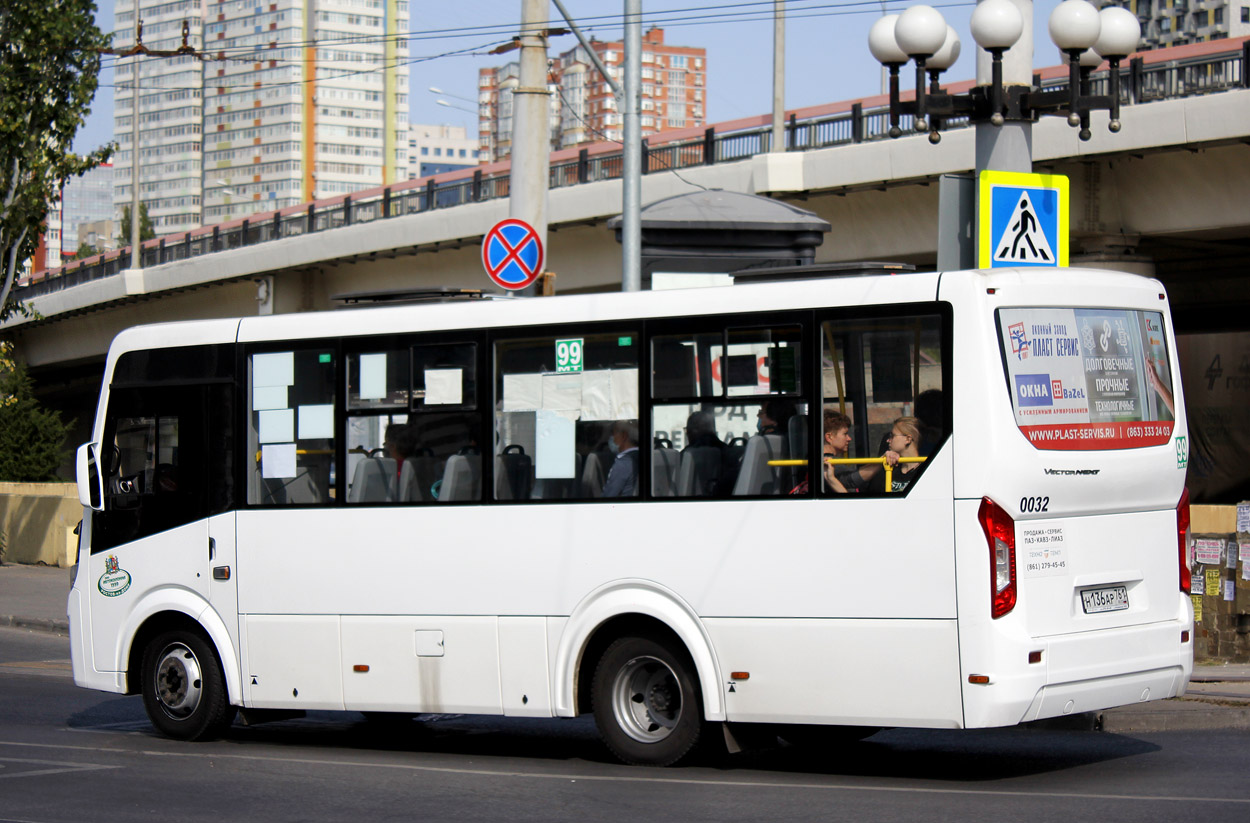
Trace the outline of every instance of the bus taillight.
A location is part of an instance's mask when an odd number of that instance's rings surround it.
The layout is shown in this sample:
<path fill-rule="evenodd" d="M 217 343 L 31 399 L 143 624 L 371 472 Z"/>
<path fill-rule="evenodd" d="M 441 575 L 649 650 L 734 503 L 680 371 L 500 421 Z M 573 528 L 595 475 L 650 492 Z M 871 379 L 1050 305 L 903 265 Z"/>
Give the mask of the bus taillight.
<path fill-rule="evenodd" d="M 985 533 L 989 547 L 992 578 L 991 587 L 991 616 L 996 619 L 1008 613 L 1014 608 L 1017 599 L 1014 522 L 1004 510 L 988 498 L 983 498 L 978 514 L 979 519 Z"/>
<path fill-rule="evenodd" d="M 1187 533 L 1190 525 L 1190 506 L 1188 489 L 1185 487 L 1176 509 L 1178 541 L 1179 573 L 1180 591 L 1191 594 L 1191 575 L 1188 563 Z"/>

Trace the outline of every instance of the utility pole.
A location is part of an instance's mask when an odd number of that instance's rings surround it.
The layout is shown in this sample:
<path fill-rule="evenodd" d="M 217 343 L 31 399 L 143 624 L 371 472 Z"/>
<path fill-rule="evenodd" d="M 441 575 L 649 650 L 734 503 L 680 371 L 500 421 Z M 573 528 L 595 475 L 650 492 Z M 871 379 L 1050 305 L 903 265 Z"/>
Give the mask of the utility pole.
<path fill-rule="evenodd" d="M 189 44 L 189 22 L 185 19 L 182 24 L 182 43 L 177 50 L 149 50 L 142 42 L 142 22 L 139 16 L 139 0 L 134 0 L 135 26 L 134 44 L 128 49 L 120 51 L 109 48 L 101 49 L 100 53 L 122 57 L 133 56 L 132 67 L 132 161 L 131 177 L 132 187 L 131 210 L 131 258 L 130 269 L 141 269 L 140 238 L 141 221 L 140 216 L 140 174 L 139 170 L 140 154 L 139 145 L 140 127 L 140 80 L 141 56 L 166 57 L 189 55 L 201 60 L 205 59 L 203 54 Z"/>
<path fill-rule="evenodd" d="M 784 126 L 785 102 L 785 0 L 774 0 L 774 58 L 773 65 L 774 73 L 773 82 L 772 135 L 770 152 L 784 152 L 786 148 Z"/>
<path fill-rule="evenodd" d="M 547 245 L 547 193 L 549 181 L 550 130 L 550 103 L 547 81 L 546 21 L 549 0 L 522 0 L 522 15 L 520 31 L 520 71 L 518 87 L 513 91 L 513 136 L 511 158 L 509 216 L 526 222 L 533 227 L 545 250 Z M 522 295 L 533 296 L 538 293 L 536 284 L 517 292 Z"/>
<path fill-rule="evenodd" d="M 134 54 L 132 62 L 132 129 L 131 176 L 132 186 L 131 211 L 131 269 L 141 269 L 140 240 L 141 236 L 140 203 L 139 141 L 140 137 L 140 85 L 142 22 L 139 16 L 139 0 L 134 0 L 135 27 L 134 46 Z"/>
<path fill-rule="evenodd" d="M 642 41 L 641 36 L 641 0 L 624 0 L 624 42 L 625 64 L 624 104 L 623 108 L 624 136 L 622 219 L 622 291 L 637 291 L 641 289 L 641 135 L 639 113 Z"/>

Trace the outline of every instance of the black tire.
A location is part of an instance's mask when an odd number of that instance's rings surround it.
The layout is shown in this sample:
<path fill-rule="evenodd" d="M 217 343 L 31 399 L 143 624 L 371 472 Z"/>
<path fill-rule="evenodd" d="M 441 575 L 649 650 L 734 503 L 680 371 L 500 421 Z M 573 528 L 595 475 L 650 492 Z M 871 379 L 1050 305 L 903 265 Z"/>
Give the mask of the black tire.
<path fill-rule="evenodd" d="M 229 704 L 220 662 L 211 644 L 199 633 L 183 630 L 176 630 L 162 633 L 149 642 L 144 652 L 142 666 L 142 693 L 145 709 L 152 723 L 162 734 L 175 739 L 192 741 L 216 738 L 232 723 L 237 708 Z"/>
<path fill-rule="evenodd" d="M 624 637 L 611 644 L 600 659 L 593 676 L 592 701 L 596 723 L 606 747 L 623 762 L 638 765 L 666 766 L 675 764 L 692 754 L 700 741 L 704 726 L 698 680 L 690 656 L 679 643 L 642 637 Z"/>

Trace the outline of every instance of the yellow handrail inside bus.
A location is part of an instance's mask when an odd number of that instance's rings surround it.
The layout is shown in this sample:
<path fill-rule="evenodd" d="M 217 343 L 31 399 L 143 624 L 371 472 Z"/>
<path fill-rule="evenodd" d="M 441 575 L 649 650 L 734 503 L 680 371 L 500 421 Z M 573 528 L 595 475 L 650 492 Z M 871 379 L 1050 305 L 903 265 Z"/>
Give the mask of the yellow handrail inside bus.
<path fill-rule="evenodd" d="M 881 463 L 885 471 L 885 490 L 888 494 L 892 489 L 892 479 L 893 467 L 884 456 L 873 458 L 824 458 L 822 462 L 832 465 L 855 465 Z M 767 460 L 767 465 L 771 467 L 794 466 L 807 466 L 809 461 L 804 459 Z M 928 457 L 919 456 L 915 457 L 899 457 L 896 463 L 921 463 L 926 461 Z"/>
<path fill-rule="evenodd" d="M 333 454 L 333 449 L 296 449 L 296 455 L 320 455 Z M 255 456 L 255 462 L 260 462 L 262 458 L 262 452 L 258 450 Z"/>

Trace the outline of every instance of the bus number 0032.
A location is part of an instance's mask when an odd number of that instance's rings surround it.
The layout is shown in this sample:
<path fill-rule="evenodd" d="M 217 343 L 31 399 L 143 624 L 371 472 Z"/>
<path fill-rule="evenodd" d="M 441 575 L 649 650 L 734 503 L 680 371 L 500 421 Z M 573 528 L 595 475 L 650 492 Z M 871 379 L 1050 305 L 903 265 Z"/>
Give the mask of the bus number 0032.
<path fill-rule="evenodd" d="M 1045 496 L 1032 497 L 1026 496 L 1021 499 L 1020 504 L 1020 512 L 1034 512 L 1039 513 L 1048 511 L 1049 497 Z"/>

